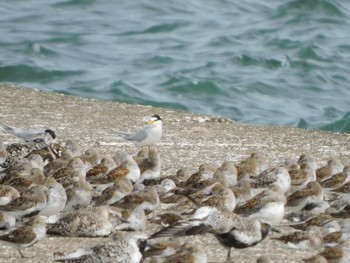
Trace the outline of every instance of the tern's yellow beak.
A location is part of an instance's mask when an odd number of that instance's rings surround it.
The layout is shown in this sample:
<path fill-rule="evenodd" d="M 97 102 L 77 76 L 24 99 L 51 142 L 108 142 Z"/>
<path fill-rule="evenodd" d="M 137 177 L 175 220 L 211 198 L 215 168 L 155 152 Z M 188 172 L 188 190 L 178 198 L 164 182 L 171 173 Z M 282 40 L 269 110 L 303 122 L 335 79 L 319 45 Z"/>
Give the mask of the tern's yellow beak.
<path fill-rule="evenodd" d="M 148 123 L 148 125 L 152 125 L 155 121 L 154 120 L 150 120 L 146 123 Z"/>

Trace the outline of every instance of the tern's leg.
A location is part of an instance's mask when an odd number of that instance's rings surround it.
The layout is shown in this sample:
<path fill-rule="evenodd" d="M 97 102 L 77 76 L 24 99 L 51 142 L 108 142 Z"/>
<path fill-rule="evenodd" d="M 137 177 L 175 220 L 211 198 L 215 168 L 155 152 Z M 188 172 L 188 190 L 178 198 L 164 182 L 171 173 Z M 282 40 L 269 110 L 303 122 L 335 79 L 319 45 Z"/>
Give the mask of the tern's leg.
<path fill-rule="evenodd" d="M 17 249 L 20 254 L 22 258 L 26 258 L 25 257 L 21 251 L 19 250 L 21 249 Z"/>

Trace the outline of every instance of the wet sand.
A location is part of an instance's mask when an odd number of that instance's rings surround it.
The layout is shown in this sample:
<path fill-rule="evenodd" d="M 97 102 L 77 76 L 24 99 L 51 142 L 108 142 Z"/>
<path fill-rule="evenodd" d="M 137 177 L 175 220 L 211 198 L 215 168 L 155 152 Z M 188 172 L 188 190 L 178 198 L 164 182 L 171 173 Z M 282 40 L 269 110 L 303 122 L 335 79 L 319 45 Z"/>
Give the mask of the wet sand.
<path fill-rule="evenodd" d="M 83 146 L 97 148 L 102 154 L 113 153 L 119 149 L 122 149 L 134 155 L 139 151 L 132 143 L 126 142 L 117 136 L 112 130 L 133 131 L 144 124 L 143 118 L 158 113 L 163 119 L 164 132 L 162 140 L 156 147 L 160 153 L 162 160 L 162 175 L 175 174 L 178 169 L 186 167 L 195 172 L 201 164 L 207 162 L 218 166 L 225 160 L 230 160 L 237 163 L 254 151 L 259 151 L 266 154 L 270 165 L 274 166 L 290 158 L 296 158 L 304 153 L 312 154 L 317 160 L 320 166 L 325 164 L 328 158 L 337 157 L 346 161 L 350 156 L 350 134 L 338 134 L 322 131 L 301 129 L 286 127 L 242 124 L 224 118 L 180 112 L 147 106 L 131 105 L 109 101 L 81 98 L 19 87 L 12 85 L 0 84 L 0 103 L 1 121 L 17 127 L 49 127 L 57 131 L 59 142 L 64 142 L 68 139 L 78 140 Z M 77 238 L 47 237 L 46 239 L 23 251 L 27 258 L 22 259 L 16 249 L 6 246 L 0 246 L 0 262 L 53 262 L 52 252 L 57 251 L 72 250 L 101 242 L 104 238 Z M 301 259 L 315 254 L 315 251 L 307 251 L 288 249 L 283 248 L 280 244 L 267 238 L 257 246 L 248 249 L 231 251 L 232 262 L 255 262 L 260 255 L 270 255 L 273 262 L 301 262 Z M 207 247 L 209 262 L 224 262 L 226 257 L 226 250 L 211 236 L 207 236 L 186 238 Z M 0 139 L 6 144 L 18 141 L 15 137 L 0 134 Z M 282 225 L 278 228 L 287 233 L 292 229 Z M 146 229 L 150 233 L 155 229 Z"/>

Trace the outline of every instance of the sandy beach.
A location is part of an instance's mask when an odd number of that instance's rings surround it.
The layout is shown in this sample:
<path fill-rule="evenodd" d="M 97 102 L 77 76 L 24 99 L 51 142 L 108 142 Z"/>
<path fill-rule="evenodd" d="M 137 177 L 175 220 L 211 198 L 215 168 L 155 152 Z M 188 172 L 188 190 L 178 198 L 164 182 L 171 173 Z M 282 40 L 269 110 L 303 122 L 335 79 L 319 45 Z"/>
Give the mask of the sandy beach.
<path fill-rule="evenodd" d="M 156 113 L 163 117 L 163 137 L 161 141 L 156 147 L 160 154 L 162 162 L 162 175 L 168 175 L 175 174 L 178 169 L 186 167 L 195 172 L 201 163 L 210 163 L 218 167 L 225 159 L 237 163 L 248 156 L 253 152 L 258 151 L 265 154 L 271 167 L 276 165 L 290 158 L 298 158 L 301 154 L 306 153 L 313 155 L 317 160 L 319 166 L 324 165 L 330 157 L 337 157 L 346 162 L 350 156 L 350 134 L 338 134 L 316 130 L 309 130 L 287 127 L 241 124 L 234 121 L 216 116 L 208 116 L 138 105 L 130 105 L 109 101 L 81 98 L 19 87 L 0 83 L 0 120 L 13 126 L 26 128 L 47 127 L 54 129 L 57 133 L 59 142 L 64 142 L 68 139 L 75 139 L 83 146 L 96 148 L 101 154 L 114 153 L 120 148 L 135 156 L 139 149 L 117 136 L 113 130 L 133 131 L 144 124 L 144 118 Z M 56 251 L 69 251 L 101 242 L 104 238 L 75 238 L 49 237 L 22 252 L 28 257 L 23 260 L 15 249 L 1 245 L 0 262 L 53 262 L 52 253 Z M 257 246 L 239 251 L 232 249 L 232 262 L 255 262 L 260 255 L 269 255 L 274 262 L 300 262 L 302 258 L 314 255 L 316 251 L 303 251 L 282 248 L 277 242 L 267 238 Z M 208 262 L 225 262 L 226 250 L 211 236 L 207 235 L 202 237 L 187 238 L 204 245 L 208 247 Z M 6 144 L 18 141 L 15 137 L 0 133 L 0 139 Z M 292 230 L 287 226 L 279 226 L 284 233 Z M 152 229 L 146 231 L 151 233 Z"/>

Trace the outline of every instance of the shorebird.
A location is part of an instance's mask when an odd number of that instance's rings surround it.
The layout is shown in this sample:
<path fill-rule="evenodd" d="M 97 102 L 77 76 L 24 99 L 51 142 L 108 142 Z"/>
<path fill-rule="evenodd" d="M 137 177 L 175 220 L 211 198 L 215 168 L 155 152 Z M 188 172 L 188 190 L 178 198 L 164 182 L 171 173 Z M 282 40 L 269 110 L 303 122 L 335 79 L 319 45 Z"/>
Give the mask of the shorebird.
<path fill-rule="evenodd" d="M 116 164 L 112 157 L 111 157 L 108 155 L 103 158 L 102 158 L 100 163 L 94 166 L 87 171 L 86 176 L 86 180 L 89 181 L 93 180 L 97 178 L 97 179 L 104 176 L 109 173 L 112 169 L 116 168 Z"/>
<path fill-rule="evenodd" d="M 321 186 L 325 188 L 334 188 L 342 186 L 344 184 L 345 184 L 350 181 L 350 166 L 344 166 L 343 171 L 339 173 L 337 173 L 325 179 L 320 181 Z"/>
<path fill-rule="evenodd" d="M 151 219 L 150 220 L 151 223 L 161 224 L 164 227 L 169 226 L 183 219 L 183 217 L 179 214 L 181 213 L 173 212 L 164 212 L 162 213 L 157 215 Z"/>
<path fill-rule="evenodd" d="M 284 167 L 276 167 L 278 168 L 274 168 L 266 170 L 262 173 L 256 178 L 252 180 L 251 185 L 254 188 L 262 188 L 267 187 L 271 185 L 279 185 L 283 193 L 287 192 L 289 189 L 291 185 L 291 181 L 290 176 L 287 169 Z"/>
<path fill-rule="evenodd" d="M 5 244 L 16 248 L 20 254 L 23 259 L 25 257 L 19 249 L 29 247 L 37 242 L 45 238 L 46 232 L 45 217 L 41 216 L 35 216 L 30 219 L 30 221 L 24 225 L 23 225 L 12 231 L 6 235 L 0 236 L 0 242 Z"/>
<path fill-rule="evenodd" d="M 159 204 L 159 197 L 155 186 L 148 186 L 144 191 L 140 192 L 134 192 L 128 195 L 121 199 L 117 202 L 111 205 L 118 207 L 126 209 L 136 209 L 137 207 L 141 207 L 146 213 L 153 212 L 154 208 L 155 210 Z"/>
<path fill-rule="evenodd" d="M 6 205 L 10 203 L 17 198 L 21 196 L 20 195 L 19 191 L 15 188 L 9 185 L 0 184 L 0 206 L 2 206 Z"/>
<path fill-rule="evenodd" d="M 116 163 L 121 163 L 117 167 L 113 169 L 108 173 L 100 178 L 97 178 L 94 182 L 94 183 L 99 184 L 109 184 L 107 183 L 117 182 L 125 178 L 130 179 L 134 184 L 140 177 L 140 170 L 136 162 L 132 156 L 123 152 L 117 152 L 118 160 L 116 160 Z"/>
<path fill-rule="evenodd" d="M 316 175 L 317 181 L 320 181 L 325 179 L 337 173 L 341 173 L 344 167 L 344 166 L 339 159 L 335 158 L 331 158 L 327 163 L 325 166 L 321 167 L 316 170 Z"/>
<path fill-rule="evenodd" d="M 291 190 L 299 190 L 304 188 L 309 182 L 317 180 L 316 179 L 316 175 L 315 170 L 312 165 L 311 165 L 307 162 L 305 162 L 300 165 L 300 168 L 297 168 L 289 170 L 289 173 L 291 181 Z"/>
<path fill-rule="evenodd" d="M 16 222 L 16 218 L 12 216 L 9 215 L 5 212 L 0 211 L 0 230 L 7 230 L 11 229 L 15 226 Z"/>
<path fill-rule="evenodd" d="M 95 247 L 79 249 L 72 253 L 58 252 L 54 252 L 54 260 L 58 262 L 74 263 L 75 262 L 109 262 L 132 263 L 139 263 L 142 261 L 144 250 L 146 245 L 145 236 L 138 234 L 127 234 L 118 232 L 117 234 L 113 236 L 113 239 L 102 244 L 95 246 Z"/>
<path fill-rule="evenodd" d="M 227 258 L 230 258 L 230 252 L 232 247 L 241 249 L 256 245 L 266 237 L 271 227 L 267 223 L 262 223 L 257 219 L 249 219 L 215 207 L 204 206 L 197 209 L 197 211 L 189 219 L 181 220 L 174 224 L 164 228 L 150 236 L 149 239 L 164 237 L 179 237 L 189 235 L 195 235 L 207 233 L 210 233 L 214 235 L 222 245 L 228 249 Z"/>
<path fill-rule="evenodd" d="M 227 186 L 232 187 L 236 185 L 237 181 L 237 170 L 233 162 L 228 161 L 224 161 L 220 167 L 216 169 L 216 170 L 213 176 L 213 179 L 224 177 L 226 179 L 227 185 Z"/>
<path fill-rule="evenodd" d="M 87 167 L 85 163 L 79 158 L 77 157 L 73 157 L 75 158 L 70 159 L 66 167 L 63 167 L 53 172 L 48 172 L 47 176 L 51 176 L 61 183 L 61 180 L 63 180 L 68 177 L 73 178 L 78 178 L 81 180 L 85 180 L 86 178 L 86 173 Z M 66 187 L 65 185 L 62 186 Z"/>
<path fill-rule="evenodd" d="M 1 140 L 0 141 L 0 165 L 5 162 L 7 155 L 6 147 L 5 146 Z"/>
<path fill-rule="evenodd" d="M 183 245 L 183 243 L 180 239 L 176 238 L 170 238 L 165 240 L 157 240 L 151 239 L 147 240 L 147 244 L 145 250 L 145 258 L 158 257 L 163 257 L 161 258 L 167 257 L 174 254 L 177 249 L 181 246 Z"/>
<path fill-rule="evenodd" d="M 64 149 L 64 152 L 71 157 L 76 157 L 82 155 L 83 151 L 83 150 L 80 144 L 75 140 L 70 139 L 66 141 Z"/>
<path fill-rule="evenodd" d="M 58 220 L 52 224 L 48 224 L 47 229 L 47 233 L 54 234 L 63 236 L 78 237 L 92 237 L 107 236 L 114 232 L 117 225 L 121 223 L 121 211 L 115 207 L 105 206 L 101 206 L 97 207 L 87 207 L 62 213 L 57 216 Z"/>
<path fill-rule="evenodd" d="M 195 184 L 199 183 L 201 181 L 212 179 L 216 169 L 212 165 L 208 163 L 205 163 L 200 165 L 198 171 L 190 175 L 187 180 L 182 183 L 181 182 L 181 186 L 191 187 Z"/>
<path fill-rule="evenodd" d="M 98 164 L 99 163 L 101 158 L 99 153 L 96 149 L 90 148 L 85 151 L 84 154 L 77 156 L 79 158 L 86 164 L 89 166 L 93 166 Z"/>
<path fill-rule="evenodd" d="M 73 184 L 66 188 L 67 200 L 66 204 L 63 210 L 64 211 L 69 211 L 71 210 L 89 206 L 91 202 L 93 194 L 93 189 L 91 185 L 87 182 L 81 179 L 78 179 L 73 181 Z"/>
<path fill-rule="evenodd" d="M 312 181 L 308 183 L 306 188 L 295 192 L 291 194 L 287 197 L 287 202 L 285 206 L 286 210 L 290 212 L 290 211 L 294 211 L 299 210 L 306 206 L 306 205 L 314 203 L 317 204 L 324 203 L 324 192 L 322 186 L 316 181 Z"/>
<path fill-rule="evenodd" d="M 93 199 L 93 205 L 97 206 L 102 205 L 109 205 L 117 202 L 132 192 L 133 188 L 132 184 L 130 180 L 126 178 L 125 178 L 118 181 L 120 182 L 115 182 L 110 186 L 105 187 L 102 191 L 99 196 L 95 196 Z M 100 190 L 98 189 L 100 185 L 92 185 L 95 189 L 95 195 L 99 194 Z"/>
<path fill-rule="evenodd" d="M 316 249 L 322 246 L 323 244 L 323 237 L 321 227 L 315 226 L 311 226 L 305 231 L 296 231 L 286 235 L 283 235 L 279 237 L 271 237 L 271 239 L 276 240 L 285 244 L 287 247 L 297 249 Z"/>
<path fill-rule="evenodd" d="M 7 155 L 5 161 L 0 165 L 4 168 L 9 168 L 17 164 L 19 161 L 28 156 L 32 153 L 37 153 L 37 151 L 44 149 L 48 149 L 53 156 L 52 158 L 57 158 L 60 156 L 61 152 L 61 146 L 60 148 L 58 144 L 47 144 L 46 142 L 42 141 L 29 141 L 31 142 L 19 143 L 15 143 L 11 144 L 6 147 Z"/>
<path fill-rule="evenodd" d="M 245 179 L 240 179 L 242 180 L 238 181 L 236 185 L 230 188 L 233 192 L 235 196 L 237 205 L 237 207 L 242 205 L 245 203 L 254 196 L 251 188 L 250 181 Z"/>
<path fill-rule="evenodd" d="M 142 163 L 138 165 L 140 169 L 141 173 L 140 177 L 137 181 L 137 183 L 142 183 L 146 185 L 153 184 L 151 183 L 156 182 L 160 179 L 161 171 L 161 162 L 159 154 L 155 149 L 149 149 L 148 152 L 148 157 L 144 158 Z"/>
<path fill-rule="evenodd" d="M 136 146 L 137 147 L 148 147 L 152 146 L 160 141 L 162 134 L 162 120 L 160 116 L 156 114 L 152 116 L 148 122 L 148 125 L 145 126 L 141 129 L 133 133 L 122 132 L 120 131 L 116 131 L 120 136 L 129 141 L 132 141 Z"/>
<path fill-rule="evenodd" d="M 268 168 L 266 156 L 261 153 L 257 152 L 253 152 L 249 157 L 243 160 L 238 164 L 236 165 L 237 171 L 238 180 L 239 180 L 246 175 L 246 176 L 251 177 L 255 177 L 257 176 Z"/>
<path fill-rule="evenodd" d="M 330 215 L 322 213 L 318 215 L 308 219 L 302 222 L 293 223 L 289 225 L 293 228 L 301 230 L 305 230 L 309 227 L 311 226 L 315 226 L 322 227 L 324 235 L 333 232 L 339 231 L 342 229 L 341 228 L 337 220 Z"/>
<path fill-rule="evenodd" d="M 348 182 L 335 189 L 333 189 L 330 191 L 340 194 L 349 194 L 350 192 L 350 182 Z"/>
<path fill-rule="evenodd" d="M 46 195 L 46 204 L 44 208 L 39 212 L 39 215 L 48 216 L 52 216 L 57 214 L 63 210 L 65 206 L 67 201 L 67 197 L 66 192 L 63 186 L 56 181 L 53 177 L 49 177 L 45 179 L 44 184 L 47 188 Z"/>
<path fill-rule="evenodd" d="M 250 217 L 251 218 L 258 218 L 262 222 L 267 223 L 271 225 L 275 225 L 281 222 L 283 218 L 284 212 L 284 206 L 286 202 L 286 199 L 281 189 L 278 185 L 271 185 L 268 189 L 262 192 L 249 200 L 245 204 L 238 207 L 234 210 L 235 213 Z"/>
<path fill-rule="evenodd" d="M 333 247 L 325 247 L 321 252 L 314 256 L 303 260 L 305 262 L 316 262 L 315 260 L 321 256 L 322 257 L 326 259 L 326 262 L 333 263 L 345 263 L 350 262 L 350 249 L 349 240 L 347 243 Z"/>
<path fill-rule="evenodd" d="M 19 197 L 15 199 L 10 203 L 5 206 L 0 206 L 0 211 L 3 211 L 16 218 L 26 217 L 38 214 L 46 205 L 46 195 L 47 187 L 41 185 L 37 185 L 30 188 L 26 191 Z"/>
<path fill-rule="evenodd" d="M 227 187 L 222 186 L 220 183 L 214 183 L 207 192 L 203 194 L 208 187 L 202 191 L 200 191 L 192 195 L 193 199 L 195 200 L 203 206 L 210 206 L 219 207 L 225 209 L 232 212 L 235 208 L 236 206 L 236 202 L 235 197 L 231 189 Z"/>
<path fill-rule="evenodd" d="M 193 244 L 185 243 L 177 248 L 172 255 L 152 257 L 150 260 L 150 263 L 206 263 L 207 261 L 207 256 L 204 250 L 201 246 Z"/>

